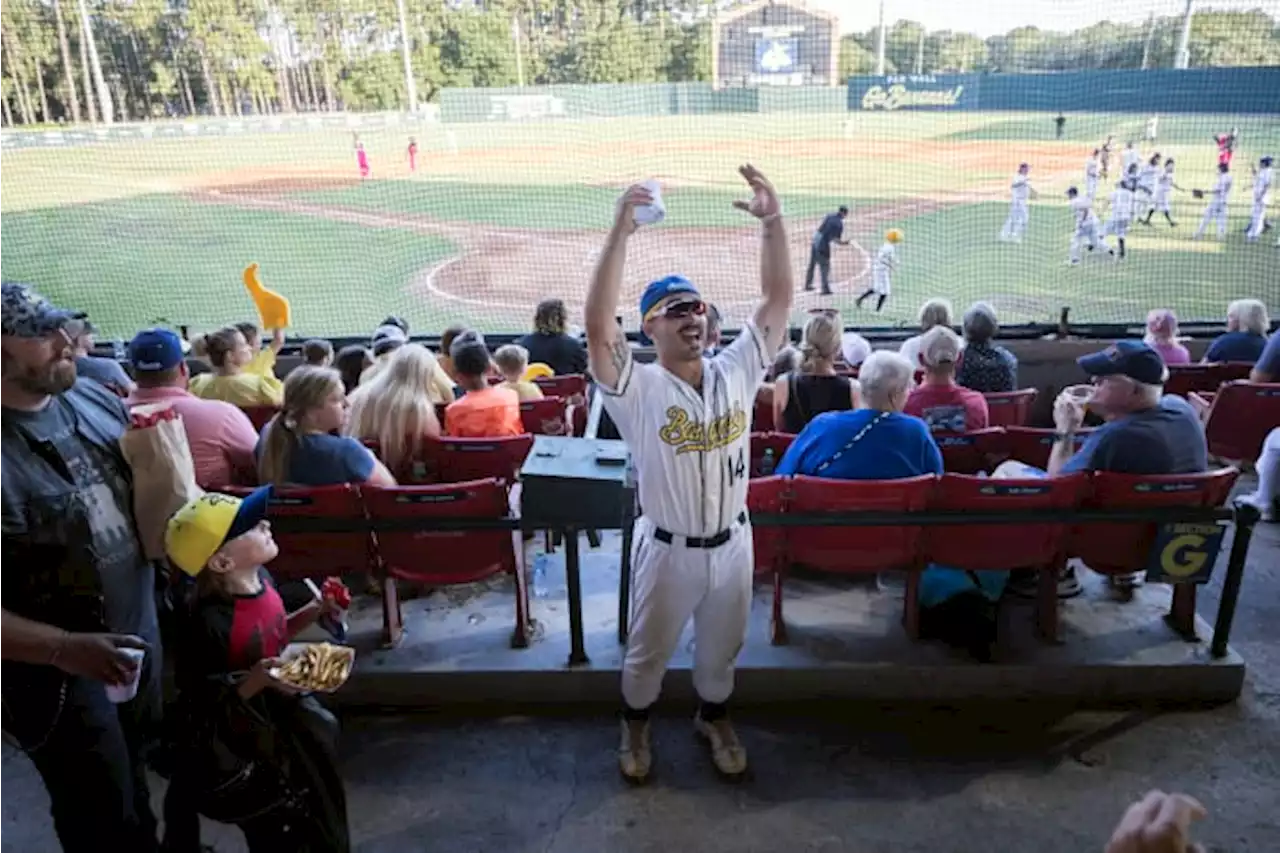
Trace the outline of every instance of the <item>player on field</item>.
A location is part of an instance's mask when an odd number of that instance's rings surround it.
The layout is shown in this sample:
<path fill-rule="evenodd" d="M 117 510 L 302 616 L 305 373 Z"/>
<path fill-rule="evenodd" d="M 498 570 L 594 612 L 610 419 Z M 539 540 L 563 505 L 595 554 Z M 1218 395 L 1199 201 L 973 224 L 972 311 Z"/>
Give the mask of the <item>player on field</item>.
<path fill-rule="evenodd" d="M 1234 151 L 1238 143 L 1238 128 L 1233 127 L 1229 133 L 1215 135 L 1214 140 L 1218 148 L 1218 162 L 1219 166 L 1225 165 L 1229 166 L 1233 157 Z"/>
<path fill-rule="evenodd" d="M 872 282 L 869 288 L 860 295 L 856 301 L 856 306 L 861 308 L 863 300 L 873 295 L 877 295 L 876 312 L 880 311 L 891 292 L 891 275 L 897 269 L 896 245 L 902 241 L 904 235 L 900 229 L 889 229 L 885 236 L 885 241 L 878 251 L 872 263 Z"/>
<path fill-rule="evenodd" d="M 1132 168 L 1139 166 L 1141 162 L 1141 153 L 1136 147 L 1134 141 L 1130 140 L 1126 144 L 1125 148 L 1122 154 L 1122 174 L 1127 176 Z"/>
<path fill-rule="evenodd" d="M 1192 238 L 1197 239 L 1201 237 L 1211 222 L 1216 221 L 1219 239 L 1225 237 L 1227 228 L 1229 194 L 1233 186 L 1233 177 L 1230 173 L 1229 164 L 1225 162 L 1221 162 L 1218 167 L 1219 173 L 1217 181 L 1212 191 L 1200 225 Z"/>
<path fill-rule="evenodd" d="M 1093 200 L 1086 195 L 1081 195 L 1074 185 L 1066 191 L 1075 226 L 1069 249 L 1068 264 L 1075 265 L 1080 264 L 1080 249 L 1083 245 L 1089 251 L 1094 251 L 1099 242 L 1099 222 L 1092 208 Z"/>
<path fill-rule="evenodd" d="M 1157 152 L 1153 154 L 1146 164 L 1142 166 L 1138 173 L 1137 180 L 1138 190 L 1148 202 L 1154 195 L 1160 172 L 1161 155 Z"/>
<path fill-rule="evenodd" d="M 1029 218 L 1028 199 L 1038 197 L 1029 183 L 1029 164 L 1022 162 L 1011 184 L 1011 202 L 1009 214 L 999 236 L 1000 241 L 1020 243 Z"/>
<path fill-rule="evenodd" d="M 1174 160 L 1171 158 L 1165 162 L 1163 171 L 1157 176 L 1155 191 L 1143 223 L 1150 226 L 1153 215 L 1158 212 L 1163 214 L 1171 227 L 1176 227 L 1176 222 L 1171 218 L 1170 207 L 1170 198 L 1174 189 L 1179 189 L 1174 180 Z"/>
<path fill-rule="evenodd" d="M 407 149 L 407 156 L 410 173 L 416 172 L 418 149 L 418 145 L 415 137 L 410 137 Z"/>
<path fill-rule="evenodd" d="M 1147 120 L 1144 134 L 1145 140 L 1153 143 L 1157 141 L 1158 133 L 1158 127 L 1159 117 L 1154 115 Z"/>
<path fill-rule="evenodd" d="M 1101 163 L 1101 172 L 1104 179 L 1108 177 L 1111 156 L 1113 151 L 1114 143 L 1114 136 L 1108 135 L 1102 146 L 1098 149 Z"/>
<path fill-rule="evenodd" d="M 1097 188 L 1099 181 L 1101 172 L 1100 157 L 1100 149 L 1095 148 L 1090 157 L 1086 162 L 1085 169 L 1085 195 L 1091 200 L 1096 196 Z"/>
<path fill-rule="evenodd" d="M 1266 218 L 1266 210 L 1269 196 L 1273 183 L 1272 156 L 1267 156 L 1260 159 L 1259 164 L 1260 168 L 1254 172 L 1253 197 L 1253 205 L 1250 224 L 1246 238 L 1249 242 L 1255 242 L 1263 232 L 1271 227 Z"/>
<path fill-rule="evenodd" d="M 1103 232 L 1103 244 L 1112 254 L 1116 254 L 1106 242 L 1106 236 L 1115 235 L 1118 243 L 1118 257 L 1123 260 L 1126 256 L 1126 247 L 1125 240 L 1128 228 L 1133 218 L 1135 198 L 1136 182 L 1131 178 L 1125 178 L 1118 183 L 1111 196 L 1111 203 L 1108 221 Z"/>
<path fill-rule="evenodd" d="M 361 179 L 368 179 L 370 176 L 370 168 L 368 156 L 362 142 L 356 141 L 356 156 L 358 168 Z"/>

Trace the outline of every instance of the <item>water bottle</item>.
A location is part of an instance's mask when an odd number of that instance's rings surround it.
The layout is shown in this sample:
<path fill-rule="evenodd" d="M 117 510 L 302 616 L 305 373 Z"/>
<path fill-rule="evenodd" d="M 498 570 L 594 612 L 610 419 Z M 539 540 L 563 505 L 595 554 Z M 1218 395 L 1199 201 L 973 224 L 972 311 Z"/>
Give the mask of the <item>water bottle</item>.
<path fill-rule="evenodd" d="M 760 476 L 765 477 L 772 476 L 775 470 L 776 463 L 774 450 L 771 448 L 767 448 L 764 453 L 763 457 L 760 464 Z"/>
<path fill-rule="evenodd" d="M 547 597 L 549 592 L 547 585 L 547 562 L 549 558 L 546 554 L 538 554 L 535 558 L 533 570 L 532 585 L 532 591 L 533 597 L 541 599 Z"/>

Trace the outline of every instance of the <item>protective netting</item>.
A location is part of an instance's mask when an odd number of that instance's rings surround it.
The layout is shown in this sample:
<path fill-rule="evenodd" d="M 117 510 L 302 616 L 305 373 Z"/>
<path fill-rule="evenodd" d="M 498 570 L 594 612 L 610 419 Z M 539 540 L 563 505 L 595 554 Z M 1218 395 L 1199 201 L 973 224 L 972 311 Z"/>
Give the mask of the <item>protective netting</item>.
<path fill-rule="evenodd" d="M 1262 157 L 1280 153 L 1280 22 L 1269 12 L 1196 12 L 1187 41 L 1188 70 L 1178 69 L 1183 2 L 1147 3 L 1158 15 L 1128 24 L 1096 23 L 1068 33 L 1023 27 L 997 35 L 975 7 L 970 34 L 899 19 L 887 2 L 883 76 L 878 74 L 879 29 L 853 30 L 834 13 L 842 4 L 589 0 L 421 4 L 360 0 L 177 4 L 87 3 L 11 0 L 3 6 L 3 276 L 31 283 L 60 303 L 85 309 L 108 336 L 123 336 L 157 321 L 204 330 L 255 316 L 240 272 L 257 261 L 264 284 L 290 298 L 298 335 L 364 335 L 391 312 L 429 333 L 457 321 L 489 331 L 527 331 L 538 299 L 562 297 L 577 315 L 616 195 L 632 180 L 657 178 L 668 212 L 661 226 L 641 232 L 629 257 L 623 315 L 631 324 L 642 283 L 676 271 L 695 280 L 735 326 L 757 288 L 756 229 L 729 205 L 739 194 L 736 165 L 753 162 L 778 185 L 788 214 L 797 278 L 803 283 L 815 227 L 842 204 L 851 208 L 842 243 L 831 250 L 831 296 L 803 292 L 796 307 L 837 306 L 850 326 L 910 323 L 926 297 L 990 301 L 1004 324 L 1055 322 L 1064 306 L 1080 322 L 1139 323 L 1153 307 L 1173 308 L 1183 320 L 1220 320 L 1230 299 L 1255 296 L 1280 311 L 1280 255 L 1274 230 L 1249 240 Z M 1078 216 L 1065 195 L 1070 186 L 1093 191 L 1100 233 L 1128 207 L 1126 258 L 1111 259 L 1119 234 L 1067 264 Z M 902 230 L 890 295 L 881 313 L 855 307 L 889 228 Z M 1217 200 L 1218 164 L 1229 148 L 1233 186 L 1225 196 L 1225 235 L 1219 239 L 1217 215 L 1199 240 L 1196 230 Z M 1014 176 L 1028 165 L 1025 228 L 1001 232 L 1019 213 Z M 1094 183 L 1086 176 L 1092 154 L 1110 139 L 1110 152 Z M 1140 167 L 1129 195 L 1115 193 L 1130 159 Z M 1096 20 L 1118 13 L 1113 5 L 1090 1 Z M 1164 193 L 1160 179 L 1170 158 L 1176 165 Z M 1272 187 L 1262 213 L 1278 218 Z"/>

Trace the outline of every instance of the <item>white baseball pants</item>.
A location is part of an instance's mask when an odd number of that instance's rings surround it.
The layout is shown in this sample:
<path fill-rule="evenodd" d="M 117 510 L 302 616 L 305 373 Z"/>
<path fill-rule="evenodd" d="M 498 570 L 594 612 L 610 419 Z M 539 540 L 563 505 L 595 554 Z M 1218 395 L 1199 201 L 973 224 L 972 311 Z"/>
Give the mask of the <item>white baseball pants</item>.
<path fill-rule="evenodd" d="M 1012 203 L 1008 217 L 1000 233 L 1000 240 L 1020 240 L 1025 229 L 1029 218 L 1028 207 L 1025 203 Z"/>
<path fill-rule="evenodd" d="M 1216 221 L 1218 236 L 1221 238 L 1225 236 L 1227 228 L 1227 207 L 1225 203 L 1214 202 L 1207 206 L 1201 222 L 1194 236 L 1201 237 L 1211 223 Z"/>
<path fill-rule="evenodd" d="M 632 554 L 633 588 L 631 623 L 622 671 L 622 694 L 627 706 L 638 711 L 647 708 L 657 700 L 668 663 L 691 616 L 694 623 L 694 686 L 701 700 L 711 703 L 725 703 L 733 691 L 735 662 L 745 640 L 752 595 L 753 567 L 752 530 L 749 522 L 731 527 L 729 540 L 715 549 L 687 548 L 679 535 L 669 545 L 654 538 L 656 527 L 646 516 L 636 520 Z"/>
<path fill-rule="evenodd" d="M 1123 219 L 1111 218 L 1107 223 L 1103 232 L 1103 237 L 1107 236 L 1114 235 L 1120 238 L 1126 238 L 1131 219 Z"/>
<path fill-rule="evenodd" d="M 1091 199 L 1095 198 L 1099 181 L 1097 178 L 1086 178 L 1086 188 L 1085 193 L 1087 197 Z"/>
<path fill-rule="evenodd" d="M 874 268 L 873 271 L 871 290 L 875 294 L 887 296 L 891 294 L 891 271 L 887 269 Z"/>
<path fill-rule="evenodd" d="M 1069 249 L 1069 260 L 1074 262 L 1080 260 L 1080 249 L 1085 246 L 1096 248 L 1099 243 L 1098 228 L 1096 223 L 1078 226 L 1072 238 Z"/>
<path fill-rule="evenodd" d="M 1266 217 L 1266 207 L 1265 202 L 1255 201 L 1252 209 L 1250 225 L 1247 234 L 1247 238 L 1251 240 L 1256 240 L 1261 234 L 1263 230 Z"/>

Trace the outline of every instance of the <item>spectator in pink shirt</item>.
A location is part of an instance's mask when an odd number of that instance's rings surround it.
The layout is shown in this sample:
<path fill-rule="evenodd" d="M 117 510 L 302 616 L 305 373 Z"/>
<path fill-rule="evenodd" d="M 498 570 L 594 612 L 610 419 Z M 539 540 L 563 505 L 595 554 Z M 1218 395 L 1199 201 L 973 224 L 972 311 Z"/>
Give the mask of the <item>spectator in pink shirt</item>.
<path fill-rule="evenodd" d="M 245 413 L 230 403 L 199 398 L 186 391 L 189 375 L 178 334 L 166 329 L 156 328 L 142 331 L 129 343 L 128 353 L 137 387 L 126 401 L 128 406 L 167 404 L 182 417 L 194 463 L 197 482 L 205 490 L 234 483 L 254 483 L 255 460 L 253 451 L 259 437 Z"/>
<path fill-rule="evenodd" d="M 1188 349 L 1177 341 L 1179 329 L 1176 314 L 1170 309 L 1154 309 L 1148 313 L 1144 342 L 1159 353 L 1166 365 L 1190 364 L 1191 360 Z"/>
<path fill-rule="evenodd" d="M 903 411 L 924 420 L 932 432 L 964 432 L 983 429 L 989 426 L 989 413 L 986 401 L 981 393 L 959 386 L 955 380 L 957 367 L 962 355 L 962 340 L 947 325 L 937 325 L 920 337 L 919 360 L 925 371 L 922 383 L 911 391 Z"/>

